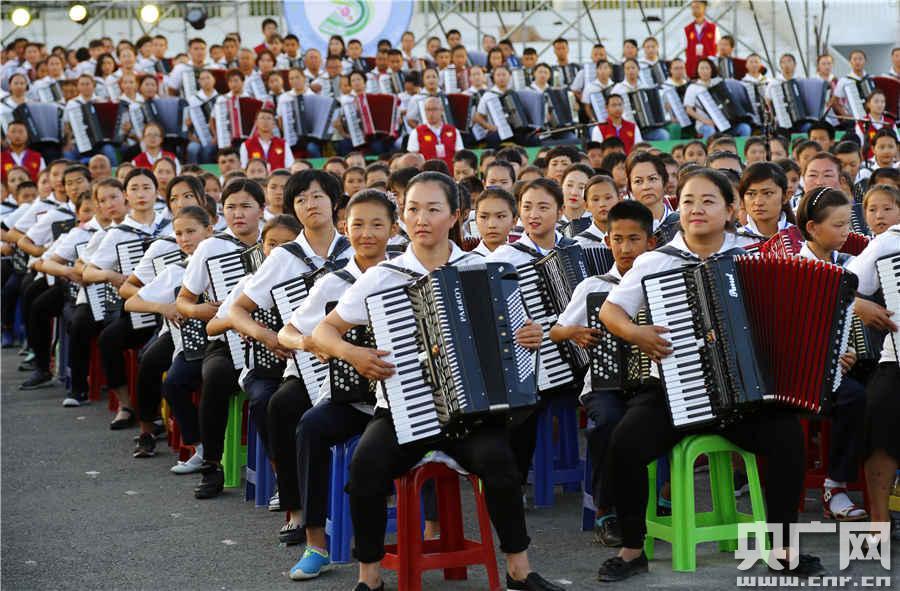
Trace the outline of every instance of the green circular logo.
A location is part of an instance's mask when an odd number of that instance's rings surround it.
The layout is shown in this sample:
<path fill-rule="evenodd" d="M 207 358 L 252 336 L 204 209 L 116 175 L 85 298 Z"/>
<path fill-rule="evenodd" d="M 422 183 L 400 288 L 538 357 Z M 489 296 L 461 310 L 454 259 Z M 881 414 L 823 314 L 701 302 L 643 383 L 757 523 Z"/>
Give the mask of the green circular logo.
<path fill-rule="evenodd" d="M 319 31 L 326 35 L 354 36 L 364 29 L 368 25 L 371 14 L 371 0 L 332 0 L 333 10 L 331 14 L 323 20 L 319 27 Z"/>

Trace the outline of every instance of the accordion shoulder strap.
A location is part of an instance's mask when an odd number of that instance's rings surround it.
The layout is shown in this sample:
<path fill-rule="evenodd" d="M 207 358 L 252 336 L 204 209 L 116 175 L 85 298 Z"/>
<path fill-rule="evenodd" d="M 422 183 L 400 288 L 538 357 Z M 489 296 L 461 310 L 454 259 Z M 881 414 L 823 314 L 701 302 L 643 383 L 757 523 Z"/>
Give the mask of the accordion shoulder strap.
<path fill-rule="evenodd" d="M 115 229 L 124 232 L 133 234 L 142 238 L 145 238 L 151 236 L 150 234 L 138 228 L 122 224 L 115 226 L 114 230 Z"/>
<path fill-rule="evenodd" d="M 176 243 L 175 237 L 171 236 L 162 236 L 157 238 L 154 240 L 158 240 L 167 241 L 172 243 Z"/>
<path fill-rule="evenodd" d="M 340 269 L 333 272 L 333 274 L 347 283 L 352 285 L 356 282 L 356 277 L 351 273 L 345 269 Z"/>
<path fill-rule="evenodd" d="M 836 252 L 836 264 L 842 267 L 849 263 L 853 257 L 849 254 L 841 252 Z"/>
<path fill-rule="evenodd" d="M 586 230 L 577 235 L 578 239 L 579 238 L 590 240 L 600 243 L 604 242 L 603 238 L 599 237 L 592 233 Z"/>
<path fill-rule="evenodd" d="M 229 242 L 238 246 L 243 249 L 246 245 L 241 241 L 237 238 L 229 234 L 222 232 L 217 233 L 213 233 L 212 237 Z"/>
<path fill-rule="evenodd" d="M 75 213 L 66 207 L 64 206 L 58 206 L 54 208 L 54 209 L 60 213 L 61 213 L 73 218 L 77 217 Z"/>
<path fill-rule="evenodd" d="M 555 248 L 562 248 L 572 246 L 577 244 L 575 240 L 566 236 L 562 236 L 556 243 Z"/>
<path fill-rule="evenodd" d="M 310 256 L 306 252 L 300 244 L 294 241 L 281 244 L 278 248 L 283 248 L 297 258 L 301 260 L 311 269 L 316 269 L 317 267 L 313 262 Z"/>
<path fill-rule="evenodd" d="M 620 282 L 620 278 L 613 275 L 609 273 L 597 277 L 603 281 L 617 286 Z"/>
<path fill-rule="evenodd" d="M 660 252 L 667 255 L 683 259 L 683 260 L 697 263 L 701 262 L 699 258 L 692 253 L 681 250 L 669 245 L 665 245 L 656 249 L 656 252 Z"/>
<path fill-rule="evenodd" d="M 407 276 L 413 279 L 417 279 L 423 276 L 423 275 L 415 271 L 402 267 L 388 263 L 382 263 L 381 265 L 386 268 L 390 270 Z"/>
<path fill-rule="evenodd" d="M 539 257 L 540 253 L 536 250 L 518 241 L 509 245 L 515 249 L 527 254 L 533 257 Z"/>

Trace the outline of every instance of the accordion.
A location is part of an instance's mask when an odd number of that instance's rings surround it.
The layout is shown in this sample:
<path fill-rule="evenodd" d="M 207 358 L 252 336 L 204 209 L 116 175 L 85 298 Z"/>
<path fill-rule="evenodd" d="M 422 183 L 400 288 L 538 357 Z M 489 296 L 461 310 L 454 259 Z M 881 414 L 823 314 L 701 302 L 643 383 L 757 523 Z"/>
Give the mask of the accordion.
<path fill-rule="evenodd" d="M 141 106 L 144 113 L 144 123 L 152 121 L 162 126 L 166 138 L 181 140 L 186 139 L 186 132 L 184 124 L 184 114 L 187 103 L 185 99 L 174 97 L 167 97 L 163 98 L 156 98 L 149 102 L 145 102 Z"/>
<path fill-rule="evenodd" d="M 546 119 L 547 126 L 552 129 L 571 126 L 577 123 L 578 112 L 575 100 L 574 94 L 568 90 L 556 88 L 548 88 L 543 93 L 547 116 Z"/>
<path fill-rule="evenodd" d="M 126 136 L 124 125 L 128 119 L 128 107 L 125 103 L 105 102 L 74 104 L 67 108 L 67 113 L 77 149 L 82 153 L 86 153 L 96 149 L 103 143 L 109 143 L 120 144 Z"/>
<path fill-rule="evenodd" d="M 587 229 L 591 226 L 593 222 L 591 217 L 584 216 L 576 218 L 565 223 L 558 227 L 559 231 L 565 236 L 569 238 L 573 238 Z"/>
<path fill-rule="evenodd" d="M 329 139 L 332 133 L 332 121 L 338 105 L 334 99 L 329 97 L 316 95 L 301 95 L 292 98 L 284 111 L 284 134 L 288 145 L 295 146 L 305 139 L 310 139 L 323 141 Z"/>
<path fill-rule="evenodd" d="M 218 148 L 231 147 L 233 142 L 238 142 L 246 139 L 253 133 L 256 117 L 263 105 L 260 100 L 248 97 L 228 97 L 222 96 L 217 99 L 214 109 L 217 140 Z"/>
<path fill-rule="evenodd" d="M 692 427 L 700 424 L 733 422 L 765 401 L 775 401 L 790 407 L 819 413 L 830 408 L 832 393 L 843 379 L 838 358 L 847 348 L 851 323 L 850 308 L 857 285 L 856 277 L 838 266 L 806 259 L 743 255 L 718 257 L 699 264 L 645 277 L 643 281 L 651 324 L 669 327 L 673 353 L 660 363 L 660 373 L 674 427 Z"/>
<path fill-rule="evenodd" d="M 464 94 L 452 94 L 448 95 L 444 95 L 445 111 L 445 119 L 449 111 L 450 118 L 445 122 L 461 130 L 469 130 L 472 124 L 472 114 L 474 103 L 471 96 Z"/>
<path fill-rule="evenodd" d="M 243 248 L 209 258 L 205 261 L 209 278 L 209 289 L 206 295 L 207 300 L 211 302 L 223 302 L 228 294 L 240 281 L 246 273 L 242 256 Z M 233 364 L 234 369 L 242 369 L 244 365 L 244 345 L 240 338 L 235 331 L 229 330 L 224 334 Z"/>
<path fill-rule="evenodd" d="M 616 390 L 628 390 L 638 387 L 650 377 L 651 360 L 639 348 L 620 339 L 609 332 L 599 318 L 600 310 L 609 292 L 587 294 L 586 302 L 588 327 L 599 330 L 599 343 L 590 349 L 590 369 L 591 389 L 595 391 Z M 636 324 L 647 324 L 648 318 L 645 310 L 641 310 L 636 317 Z"/>
<path fill-rule="evenodd" d="M 713 121 L 718 131 L 723 132 L 731 129 L 731 124 L 718 103 L 709 90 L 703 90 L 698 93 L 696 98 L 703 110 Z"/>
<path fill-rule="evenodd" d="M 772 86 L 772 102 L 778 127 L 789 128 L 805 121 L 814 121 L 820 119 L 824 111 L 826 88 L 824 82 L 816 80 L 802 80 L 792 79 L 787 81 L 783 81 Z M 817 82 L 819 91 L 817 97 L 813 97 L 813 90 Z M 805 96 L 808 86 L 809 106 Z M 801 82 L 810 82 L 814 85 L 801 85 Z"/>
<path fill-rule="evenodd" d="M 310 290 L 317 279 L 329 271 L 324 267 L 319 269 L 276 285 L 271 290 L 271 295 L 281 326 L 288 324 L 293 311 L 299 308 L 308 295 Z M 311 353 L 304 351 L 294 351 L 293 360 L 298 370 L 299 375 L 311 399 L 319 390 L 327 375 L 328 365 L 322 363 Z"/>
<path fill-rule="evenodd" d="M 714 85 L 710 86 L 708 90 L 721 111 L 730 122 L 751 122 L 752 118 L 748 108 L 749 97 L 740 96 L 747 93 L 741 84 L 733 80 L 729 81 L 724 80 Z M 747 100 L 740 100 L 745 97 Z"/>
<path fill-rule="evenodd" d="M 526 106 L 520 92 L 524 94 L 531 92 L 537 95 L 534 104 L 538 106 L 537 111 L 542 111 L 543 102 L 541 97 L 534 91 L 526 90 L 520 91 L 509 91 L 499 96 L 499 100 L 504 114 L 509 125 L 514 132 L 519 131 L 525 131 L 531 129 L 533 118 L 529 116 Z"/>
<path fill-rule="evenodd" d="M 860 80 L 850 79 L 844 86 L 847 104 L 851 113 L 853 118 L 859 120 L 865 120 L 867 116 L 865 106 L 865 102 L 868 97 L 875 88 L 874 81 L 868 76 Z"/>
<path fill-rule="evenodd" d="M 382 136 L 397 137 L 399 125 L 399 100 L 396 96 L 389 94 L 366 94 L 355 98 L 355 102 L 360 110 L 363 132 L 367 138 Z"/>
<path fill-rule="evenodd" d="M 332 403 L 361 403 L 375 405 L 375 393 L 377 382 L 364 377 L 348 362 L 338 358 L 332 358 L 328 364 L 328 372 Z M 342 338 L 352 345 L 368 348 L 375 348 L 375 338 L 371 326 L 359 326 L 352 327 Z M 326 305 L 328 313 L 333 308 L 336 302 Z"/>
<path fill-rule="evenodd" d="M 497 129 L 497 133 L 501 141 L 505 141 L 514 136 L 513 126 L 508 119 L 500 96 L 493 92 L 487 92 L 481 99 L 485 104 L 490 119 L 492 123 Z"/>
<path fill-rule="evenodd" d="M 48 83 L 34 86 L 31 96 L 38 102 L 45 103 L 62 103 L 64 100 L 64 96 L 61 85 L 59 81 L 55 81 Z"/>
<path fill-rule="evenodd" d="M 657 61 L 656 63 L 640 68 L 639 74 L 641 82 L 648 86 L 658 86 L 664 84 L 667 78 L 667 74 L 663 62 Z M 587 80 L 591 80 L 593 76 L 585 79 Z"/>
<path fill-rule="evenodd" d="M 692 126 L 692 121 L 683 104 L 682 98 L 675 87 L 668 85 L 664 85 L 659 88 L 665 106 L 678 125 L 684 128 Z"/>
<path fill-rule="evenodd" d="M 871 231 L 866 221 L 862 202 L 854 202 L 851 207 L 851 218 L 850 225 L 851 231 L 866 236 L 871 235 Z"/>
<path fill-rule="evenodd" d="M 190 105 L 187 109 L 191 124 L 194 131 L 200 144 L 204 146 L 211 146 L 215 143 L 209 126 L 209 122 L 214 110 L 214 99 L 210 99 L 204 102 Z"/>
<path fill-rule="evenodd" d="M 77 224 L 77 219 L 73 217 L 69 219 L 57 221 L 51 223 L 51 231 L 53 240 L 57 240 L 61 236 L 72 230 Z"/>
<path fill-rule="evenodd" d="M 582 245 L 582 249 L 586 268 L 589 276 L 594 276 L 606 274 L 613 266 L 615 262 L 612 251 L 604 245 L 592 246 Z"/>
<path fill-rule="evenodd" d="M 56 143 L 62 142 L 63 120 L 63 110 L 58 104 L 45 104 L 29 102 L 18 106 L 13 111 L 13 120 L 23 122 L 27 127 L 30 143 L 43 143 L 47 142 Z"/>
<path fill-rule="evenodd" d="M 799 229 L 795 226 L 792 226 L 780 231 L 760 246 L 759 251 L 760 254 L 770 254 L 781 257 L 790 257 L 799 255 L 803 241 L 803 237 Z"/>
<path fill-rule="evenodd" d="M 876 267 L 884 297 L 885 303 L 885 307 L 892 312 L 895 319 L 900 317 L 900 252 L 899 253 L 880 258 L 876 261 Z M 895 353 L 900 349 L 900 329 L 887 335 L 892 341 Z"/>
<path fill-rule="evenodd" d="M 849 254 L 853 256 L 859 256 L 869 243 L 869 238 L 863 234 L 852 230 L 848 235 L 847 239 L 844 244 L 840 249 L 841 253 Z"/>
<path fill-rule="evenodd" d="M 640 89 L 633 91 L 627 93 L 627 98 L 636 123 L 641 128 L 654 128 L 666 126 L 668 121 L 660 90 L 656 88 L 651 88 L 647 89 Z"/>
<path fill-rule="evenodd" d="M 467 424 L 487 414 L 535 404 L 534 355 L 515 343 L 514 334 L 527 320 L 513 266 L 504 264 L 489 263 L 462 267 L 443 267 L 411 283 L 373 294 L 366 301 L 375 342 L 378 348 L 392 353 L 384 359 L 396 366 L 396 373 L 382 383 L 393 420 L 398 442 L 402 444 L 441 435 L 464 432 Z"/>
<path fill-rule="evenodd" d="M 549 331 L 570 300 L 573 290 L 588 274 L 582 249 L 578 244 L 558 248 L 544 257 L 517 267 L 521 291 L 529 317 L 543 328 L 544 335 L 539 352 L 537 386 L 539 391 L 565 386 L 577 381 L 580 373 L 588 364 L 588 356 L 585 350 L 569 342 L 555 343 L 549 339 Z"/>
<path fill-rule="evenodd" d="M 116 249 L 119 272 L 126 276 L 130 276 L 139 263 L 146 250 L 147 242 L 142 239 L 121 242 L 116 245 Z M 157 322 L 157 315 L 152 313 L 138 312 L 131 312 L 129 315 L 132 327 L 136 330 L 151 327 L 155 327 Z"/>

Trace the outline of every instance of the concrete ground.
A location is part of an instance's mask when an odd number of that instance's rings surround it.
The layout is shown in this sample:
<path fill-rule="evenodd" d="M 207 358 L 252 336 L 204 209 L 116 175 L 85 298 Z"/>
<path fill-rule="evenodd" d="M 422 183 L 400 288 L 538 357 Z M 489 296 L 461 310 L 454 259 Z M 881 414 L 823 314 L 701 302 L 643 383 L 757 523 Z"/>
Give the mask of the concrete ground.
<path fill-rule="evenodd" d="M 106 427 L 111 417 L 104 402 L 74 409 L 62 408 L 63 389 L 58 386 L 26 393 L 17 388 L 26 375 L 15 371 L 20 359 L 13 350 L 3 350 L 0 395 L 2 424 L 2 586 L 4 590 L 176 589 L 181 590 L 279 589 L 348 590 L 355 586 L 355 565 L 341 565 L 316 580 L 300 583 L 287 579 L 287 572 L 299 556 L 299 549 L 278 546 L 276 535 L 284 517 L 245 503 L 241 489 L 229 489 L 216 500 L 196 501 L 191 493 L 196 476 L 174 476 L 167 470 L 176 460 L 162 441 L 155 459 L 132 459 L 132 437 L 138 431 L 114 432 Z M 557 492 L 554 508 L 528 510 L 527 519 L 533 542 L 529 552 L 535 569 L 569 589 L 729 589 L 737 586 L 737 576 L 768 574 L 760 564 L 747 573 L 739 571 L 732 553 L 719 553 L 711 543 L 699 547 L 696 573 L 673 573 L 668 543 L 658 543 L 650 574 L 612 586 L 596 583 L 596 569 L 615 551 L 591 545 L 591 534 L 579 531 L 581 494 Z M 832 575 L 856 577 L 844 586 L 863 586 L 862 575 L 891 575 L 872 563 L 856 563 L 847 571 L 839 571 L 837 534 L 804 537 L 804 550 L 819 555 Z M 437 570 L 424 577 L 424 589 L 461 591 L 487 588 L 484 569 L 472 568 L 469 581 L 445 582 Z M 709 508 L 705 474 L 697 474 L 699 507 Z M 809 501 L 802 521 L 821 520 L 820 502 Z M 387 589 L 397 589 L 396 576 L 386 572 Z M 470 498 L 464 494 L 465 507 L 471 508 Z"/>

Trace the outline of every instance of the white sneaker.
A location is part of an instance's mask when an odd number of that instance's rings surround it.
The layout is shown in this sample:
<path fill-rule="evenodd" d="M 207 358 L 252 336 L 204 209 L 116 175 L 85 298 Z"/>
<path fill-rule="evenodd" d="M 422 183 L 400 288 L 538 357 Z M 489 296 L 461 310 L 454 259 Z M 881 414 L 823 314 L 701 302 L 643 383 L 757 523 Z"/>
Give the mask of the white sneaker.
<path fill-rule="evenodd" d="M 184 462 L 180 461 L 169 470 L 173 473 L 181 475 L 195 473 L 199 471 L 203 464 L 203 459 L 201 455 L 195 453 L 188 461 Z"/>

